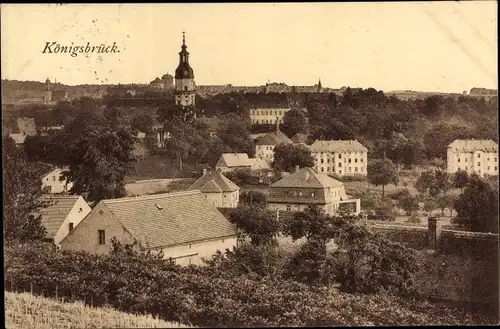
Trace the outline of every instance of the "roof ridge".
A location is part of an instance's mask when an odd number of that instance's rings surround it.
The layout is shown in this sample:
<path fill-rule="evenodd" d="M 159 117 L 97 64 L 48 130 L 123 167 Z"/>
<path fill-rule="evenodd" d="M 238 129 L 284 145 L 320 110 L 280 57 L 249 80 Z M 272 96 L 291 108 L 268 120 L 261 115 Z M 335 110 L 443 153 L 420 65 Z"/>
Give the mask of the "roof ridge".
<path fill-rule="evenodd" d="M 104 204 L 116 203 L 121 202 L 131 201 L 148 200 L 161 199 L 167 197 L 172 197 L 186 195 L 190 195 L 201 194 L 201 191 L 197 190 L 190 190 L 188 191 L 169 192 L 165 193 L 152 195 L 147 195 L 131 197 L 126 197 L 113 199 L 109 199 L 101 200 Z"/>

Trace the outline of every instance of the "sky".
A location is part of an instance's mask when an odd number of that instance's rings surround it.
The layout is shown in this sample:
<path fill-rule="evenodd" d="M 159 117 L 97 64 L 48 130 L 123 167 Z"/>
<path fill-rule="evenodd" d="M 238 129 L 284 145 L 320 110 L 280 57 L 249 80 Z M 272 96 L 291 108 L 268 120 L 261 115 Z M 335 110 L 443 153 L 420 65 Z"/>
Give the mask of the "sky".
<path fill-rule="evenodd" d="M 268 82 L 281 82 L 291 85 L 315 85 L 320 77 L 323 86 L 338 88 L 345 86 L 391 90 L 462 92 L 474 87 L 497 88 L 497 1 L 439 2 L 318 3 L 234 4 L 94 4 L 90 5 L 20 4 L 1 5 L 1 79 L 43 81 L 47 78 L 69 85 L 91 84 L 146 83 L 167 73 L 173 74 L 177 66 L 184 30 L 197 85 L 231 84 L 236 85 L 262 85 Z M 111 44 L 115 41 L 120 53 L 79 55 L 42 53 L 46 42 L 56 42 L 62 45 Z"/>

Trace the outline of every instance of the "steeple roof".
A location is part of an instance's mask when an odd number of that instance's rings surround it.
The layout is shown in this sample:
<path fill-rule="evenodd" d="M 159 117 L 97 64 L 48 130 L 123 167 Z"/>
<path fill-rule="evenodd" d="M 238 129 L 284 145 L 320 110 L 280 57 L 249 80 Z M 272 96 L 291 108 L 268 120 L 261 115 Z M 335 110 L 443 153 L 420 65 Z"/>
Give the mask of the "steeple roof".
<path fill-rule="evenodd" d="M 175 78 L 178 79 L 190 79 L 194 78 L 194 73 L 192 68 L 190 67 L 189 62 L 189 52 L 187 51 L 187 47 L 185 43 L 185 32 L 183 32 L 183 42 L 181 48 L 181 52 L 179 52 L 179 64 L 175 72 Z"/>

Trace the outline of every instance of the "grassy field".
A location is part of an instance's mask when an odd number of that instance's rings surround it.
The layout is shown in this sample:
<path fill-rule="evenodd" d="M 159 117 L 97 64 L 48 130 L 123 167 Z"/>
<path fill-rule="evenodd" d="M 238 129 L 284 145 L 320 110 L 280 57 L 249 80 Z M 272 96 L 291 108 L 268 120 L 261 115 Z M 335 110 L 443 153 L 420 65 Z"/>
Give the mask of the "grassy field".
<path fill-rule="evenodd" d="M 139 316 L 120 312 L 110 308 L 91 308 L 86 306 L 82 303 L 65 303 L 54 300 L 32 295 L 28 293 L 17 293 L 5 292 L 5 328 L 12 329 L 20 329 L 35 328 L 39 329 L 70 328 L 193 328 L 191 327 L 160 320 L 148 315 L 143 315 Z"/>

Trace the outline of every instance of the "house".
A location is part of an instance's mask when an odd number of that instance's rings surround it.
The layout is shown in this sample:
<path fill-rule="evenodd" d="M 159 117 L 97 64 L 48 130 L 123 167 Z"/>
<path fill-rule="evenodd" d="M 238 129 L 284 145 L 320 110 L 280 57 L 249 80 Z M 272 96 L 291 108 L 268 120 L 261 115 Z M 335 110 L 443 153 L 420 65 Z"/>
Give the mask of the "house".
<path fill-rule="evenodd" d="M 470 174 L 475 173 L 482 176 L 486 174 L 489 175 L 498 175 L 498 144 L 491 140 L 456 140 L 449 144 L 447 151 L 447 173 L 454 173 L 460 170 L 465 170 Z"/>
<path fill-rule="evenodd" d="M 231 171 L 237 169 L 251 169 L 253 162 L 246 153 L 223 153 L 219 159 L 216 165 L 216 169 L 220 169 L 223 172 Z"/>
<path fill-rule="evenodd" d="M 42 180 L 42 190 L 48 193 L 65 193 L 69 191 L 73 185 L 72 183 L 67 181 L 67 179 L 63 178 L 63 174 L 69 172 L 69 169 L 65 168 L 53 168 L 49 170 L 51 171 L 44 173 L 41 178 Z"/>
<path fill-rule="evenodd" d="M 315 170 L 319 173 L 335 174 L 340 176 L 347 175 L 358 175 L 367 176 L 367 155 L 368 151 L 366 147 L 356 140 L 316 140 L 310 147 L 311 152 L 315 162 Z"/>
<path fill-rule="evenodd" d="M 352 208 L 348 211 L 357 214 L 361 211 L 360 199 L 351 199 L 346 195 L 343 183 L 330 177 L 325 174 L 320 174 L 311 168 L 306 167 L 299 170 L 298 165 L 295 172 L 281 179 L 270 186 L 269 194 L 267 202 L 267 208 L 271 210 L 282 211 L 303 211 L 311 204 L 315 204 L 325 211 L 326 214 L 332 215 L 344 208 Z"/>
<path fill-rule="evenodd" d="M 62 239 L 63 239 L 84 219 L 86 215 L 90 213 L 91 209 L 85 200 L 80 196 L 56 196 L 44 195 L 42 199 L 49 204 L 47 207 L 43 208 L 39 211 L 42 226 L 45 227 L 47 233 L 46 238 L 51 241 L 56 245 L 59 245 Z"/>
<path fill-rule="evenodd" d="M 201 191 L 185 191 L 181 192 L 104 200 L 100 201 L 84 219 L 61 241 L 61 250 L 85 251 L 95 254 L 108 254 L 112 248 L 111 239 L 115 238 L 123 244 L 131 244 L 137 241 L 137 248 L 144 250 L 161 251 L 166 259 L 170 258 L 180 265 L 203 264 L 202 258 L 209 258 L 219 250 L 231 249 L 236 246 L 238 233 L 234 225 L 230 223 L 214 205 L 209 202 Z"/>
<path fill-rule="evenodd" d="M 276 133 L 269 133 L 258 139 L 255 144 L 255 157 L 266 160 L 266 161 L 271 162 L 274 160 L 274 149 L 277 145 L 282 144 L 291 144 L 294 142 L 279 130 L 279 122 L 276 122 Z"/>
<path fill-rule="evenodd" d="M 238 206 L 239 198 L 239 190 L 240 188 L 222 174 L 219 170 L 208 172 L 204 169 L 202 177 L 195 181 L 187 190 L 189 191 L 194 190 L 198 190 L 202 192 L 210 203 L 217 207 L 224 208 L 235 208 Z"/>
<path fill-rule="evenodd" d="M 284 114 L 292 109 L 290 108 L 259 108 L 255 109 L 250 109 L 250 117 L 252 124 L 263 124 L 274 125 L 278 122 L 279 123 L 283 123 Z"/>

